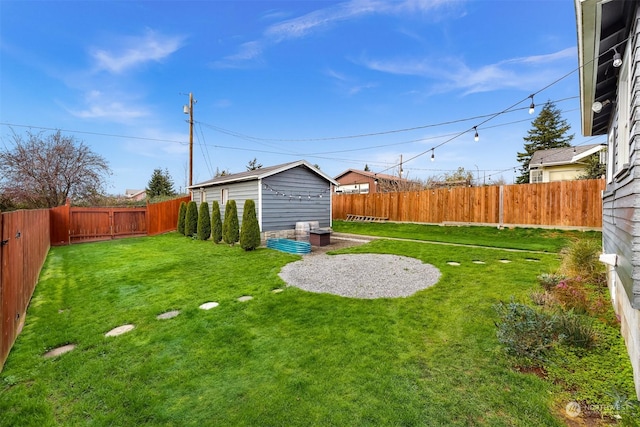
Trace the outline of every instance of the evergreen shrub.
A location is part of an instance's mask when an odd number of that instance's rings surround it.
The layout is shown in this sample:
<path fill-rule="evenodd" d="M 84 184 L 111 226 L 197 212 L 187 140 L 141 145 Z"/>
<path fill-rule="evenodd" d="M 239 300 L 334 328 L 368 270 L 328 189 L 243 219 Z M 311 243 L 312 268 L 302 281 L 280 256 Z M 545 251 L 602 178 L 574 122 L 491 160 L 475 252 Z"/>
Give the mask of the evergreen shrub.
<path fill-rule="evenodd" d="M 185 236 L 192 237 L 196 235 L 197 231 L 198 214 L 198 210 L 197 205 L 195 201 L 190 201 L 187 205 L 186 215 L 185 222 Z"/>
<path fill-rule="evenodd" d="M 187 205 L 184 201 L 180 203 L 178 217 L 177 230 L 179 234 L 185 235 L 185 229 L 186 209 Z"/>
<path fill-rule="evenodd" d="M 218 201 L 213 201 L 212 204 L 211 232 L 211 236 L 214 243 L 219 243 L 222 239 L 222 221 L 220 213 L 220 207 Z"/>
<path fill-rule="evenodd" d="M 223 225 L 222 232 L 224 242 L 230 245 L 234 245 L 239 239 L 239 225 L 237 212 L 237 208 L 235 200 L 229 200 L 226 205 Z"/>
<path fill-rule="evenodd" d="M 242 225 L 240 235 L 240 246 L 246 251 L 250 251 L 255 249 L 260 246 L 260 232 L 259 225 L 256 214 L 255 203 L 252 199 L 247 199 L 244 205 Z"/>
<path fill-rule="evenodd" d="M 211 221 L 208 204 L 207 202 L 203 202 L 200 204 L 199 213 L 197 227 L 197 235 L 199 240 L 208 240 L 211 234 Z"/>

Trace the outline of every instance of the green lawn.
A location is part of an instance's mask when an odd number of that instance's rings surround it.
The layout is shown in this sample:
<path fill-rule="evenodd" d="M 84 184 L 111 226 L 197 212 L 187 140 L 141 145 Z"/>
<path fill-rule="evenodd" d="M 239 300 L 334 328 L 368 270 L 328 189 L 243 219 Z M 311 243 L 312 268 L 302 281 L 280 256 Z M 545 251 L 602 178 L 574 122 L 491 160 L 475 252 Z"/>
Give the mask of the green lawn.
<path fill-rule="evenodd" d="M 601 232 L 587 231 L 524 228 L 507 228 L 499 229 L 495 227 L 481 226 L 448 226 L 391 222 L 381 223 L 349 222 L 339 221 L 333 221 L 333 229 L 338 232 L 369 235 L 373 236 L 411 239 L 425 241 L 450 243 L 512 249 L 518 249 L 535 251 L 558 252 L 568 244 L 570 240 L 577 238 L 589 238 L 601 240 Z"/>
<path fill-rule="evenodd" d="M 558 254 L 537 254 L 381 240 L 341 252 L 388 253 L 416 257 L 441 269 L 442 277 L 438 284 L 407 298 L 362 300 L 312 293 L 286 286 L 277 275 L 282 265 L 300 258 L 265 248 L 245 253 L 241 248 L 193 240 L 174 234 L 52 248 L 28 312 L 25 327 L 0 374 L 0 425 L 41 426 L 51 425 L 302 426 L 310 425 L 563 426 L 557 409 L 562 400 L 558 387 L 533 375 L 518 373 L 510 366 L 496 340 L 494 304 L 512 297 L 525 300 L 536 285 L 536 276 L 558 267 Z M 78 345 L 74 351 L 49 360 L 41 357 L 46 351 L 69 342 Z M 117 337 L 104 337 L 105 332 L 126 322 L 135 324 L 135 330 Z M 181 310 L 179 317 L 157 321 L 156 315 L 170 310 Z M 207 300 L 221 303 L 207 312 L 197 307 Z M 236 301 L 243 294 L 255 297 L 249 302 Z M 286 287 L 282 293 L 272 293 L 272 289 Z M 459 267 L 446 264 L 457 260 Z"/>

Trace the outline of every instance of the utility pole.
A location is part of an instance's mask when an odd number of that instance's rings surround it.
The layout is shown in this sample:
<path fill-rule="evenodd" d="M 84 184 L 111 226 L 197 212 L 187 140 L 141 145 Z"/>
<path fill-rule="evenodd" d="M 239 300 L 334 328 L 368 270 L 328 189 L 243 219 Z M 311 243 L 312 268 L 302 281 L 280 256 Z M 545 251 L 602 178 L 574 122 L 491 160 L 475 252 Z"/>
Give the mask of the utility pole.
<path fill-rule="evenodd" d="M 183 111 L 185 114 L 189 114 L 189 166 L 189 170 L 188 187 L 192 186 L 193 168 L 193 95 L 190 91 L 189 96 L 189 104 L 184 106 Z"/>

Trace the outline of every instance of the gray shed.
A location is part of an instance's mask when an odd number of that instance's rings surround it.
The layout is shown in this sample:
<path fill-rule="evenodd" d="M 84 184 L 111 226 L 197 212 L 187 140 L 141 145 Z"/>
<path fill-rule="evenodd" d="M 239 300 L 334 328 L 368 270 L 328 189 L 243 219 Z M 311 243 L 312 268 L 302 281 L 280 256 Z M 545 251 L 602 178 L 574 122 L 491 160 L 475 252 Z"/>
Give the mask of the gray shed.
<path fill-rule="evenodd" d="M 192 198 L 199 205 L 206 200 L 211 208 L 212 201 L 217 201 L 220 205 L 220 213 L 223 219 L 225 207 L 228 200 L 235 200 L 238 210 L 238 221 L 242 221 L 244 204 L 247 199 L 253 199 L 256 205 L 256 213 L 261 232 L 295 230 L 297 222 L 317 222 L 320 228 L 332 227 L 332 197 L 331 185 L 337 185 L 336 181 L 306 161 L 299 161 L 228 175 L 217 177 L 207 181 L 195 184 L 190 187 Z"/>

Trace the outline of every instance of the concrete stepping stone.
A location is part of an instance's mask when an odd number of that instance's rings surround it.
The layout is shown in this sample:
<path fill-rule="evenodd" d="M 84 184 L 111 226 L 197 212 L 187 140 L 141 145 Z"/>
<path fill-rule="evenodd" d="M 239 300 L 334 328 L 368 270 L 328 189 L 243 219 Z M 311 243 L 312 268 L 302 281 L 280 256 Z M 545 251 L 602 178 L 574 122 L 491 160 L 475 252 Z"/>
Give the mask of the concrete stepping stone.
<path fill-rule="evenodd" d="M 132 324 L 127 324 L 115 328 L 106 333 L 105 336 L 109 336 L 108 337 L 121 335 L 130 331 L 134 329 L 134 325 Z"/>
<path fill-rule="evenodd" d="M 177 310 L 172 310 L 174 311 L 169 311 L 158 315 L 156 318 L 159 320 L 164 320 L 173 318 L 179 315 L 181 311 Z"/>
<path fill-rule="evenodd" d="M 446 263 L 449 265 L 454 266 L 458 266 L 462 265 L 458 262 L 452 261 L 450 261 Z"/>
<path fill-rule="evenodd" d="M 277 289 L 274 289 L 273 288 L 272 293 L 280 293 L 284 291 L 284 289 L 280 288 L 275 288 Z"/>
<path fill-rule="evenodd" d="M 75 349 L 77 345 L 73 344 L 68 344 L 51 350 L 43 355 L 46 358 L 52 358 L 71 351 Z"/>
<path fill-rule="evenodd" d="M 245 302 L 253 299 L 253 297 L 251 296 L 242 296 L 238 298 L 238 301 L 243 302 Z"/>
<path fill-rule="evenodd" d="M 471 262 L 475 263 L 473 264 L 484 265 L 485 263 L 484 261 L 476 260 L 475 260 Z"/>
<path fill-rule="evenodd" d="M 533 262 L 537 262 L 541 261 L 539 259 L 531 258 L 527 258 L 526 261 Z"/>
<path fill-rule="evenodd" d="M 499 261 L 499 262 L 507 264 L 505 263 L 511 263 L 511 260 L 506 259 L 502 259 L 500 260 Z"/>
<path fill-rule="evenodd" d="M 208 302 L 200 305 L 199 308 L 203 310 L 209 310 L 218 306 L 220 304 L 217 302 Z"/>

